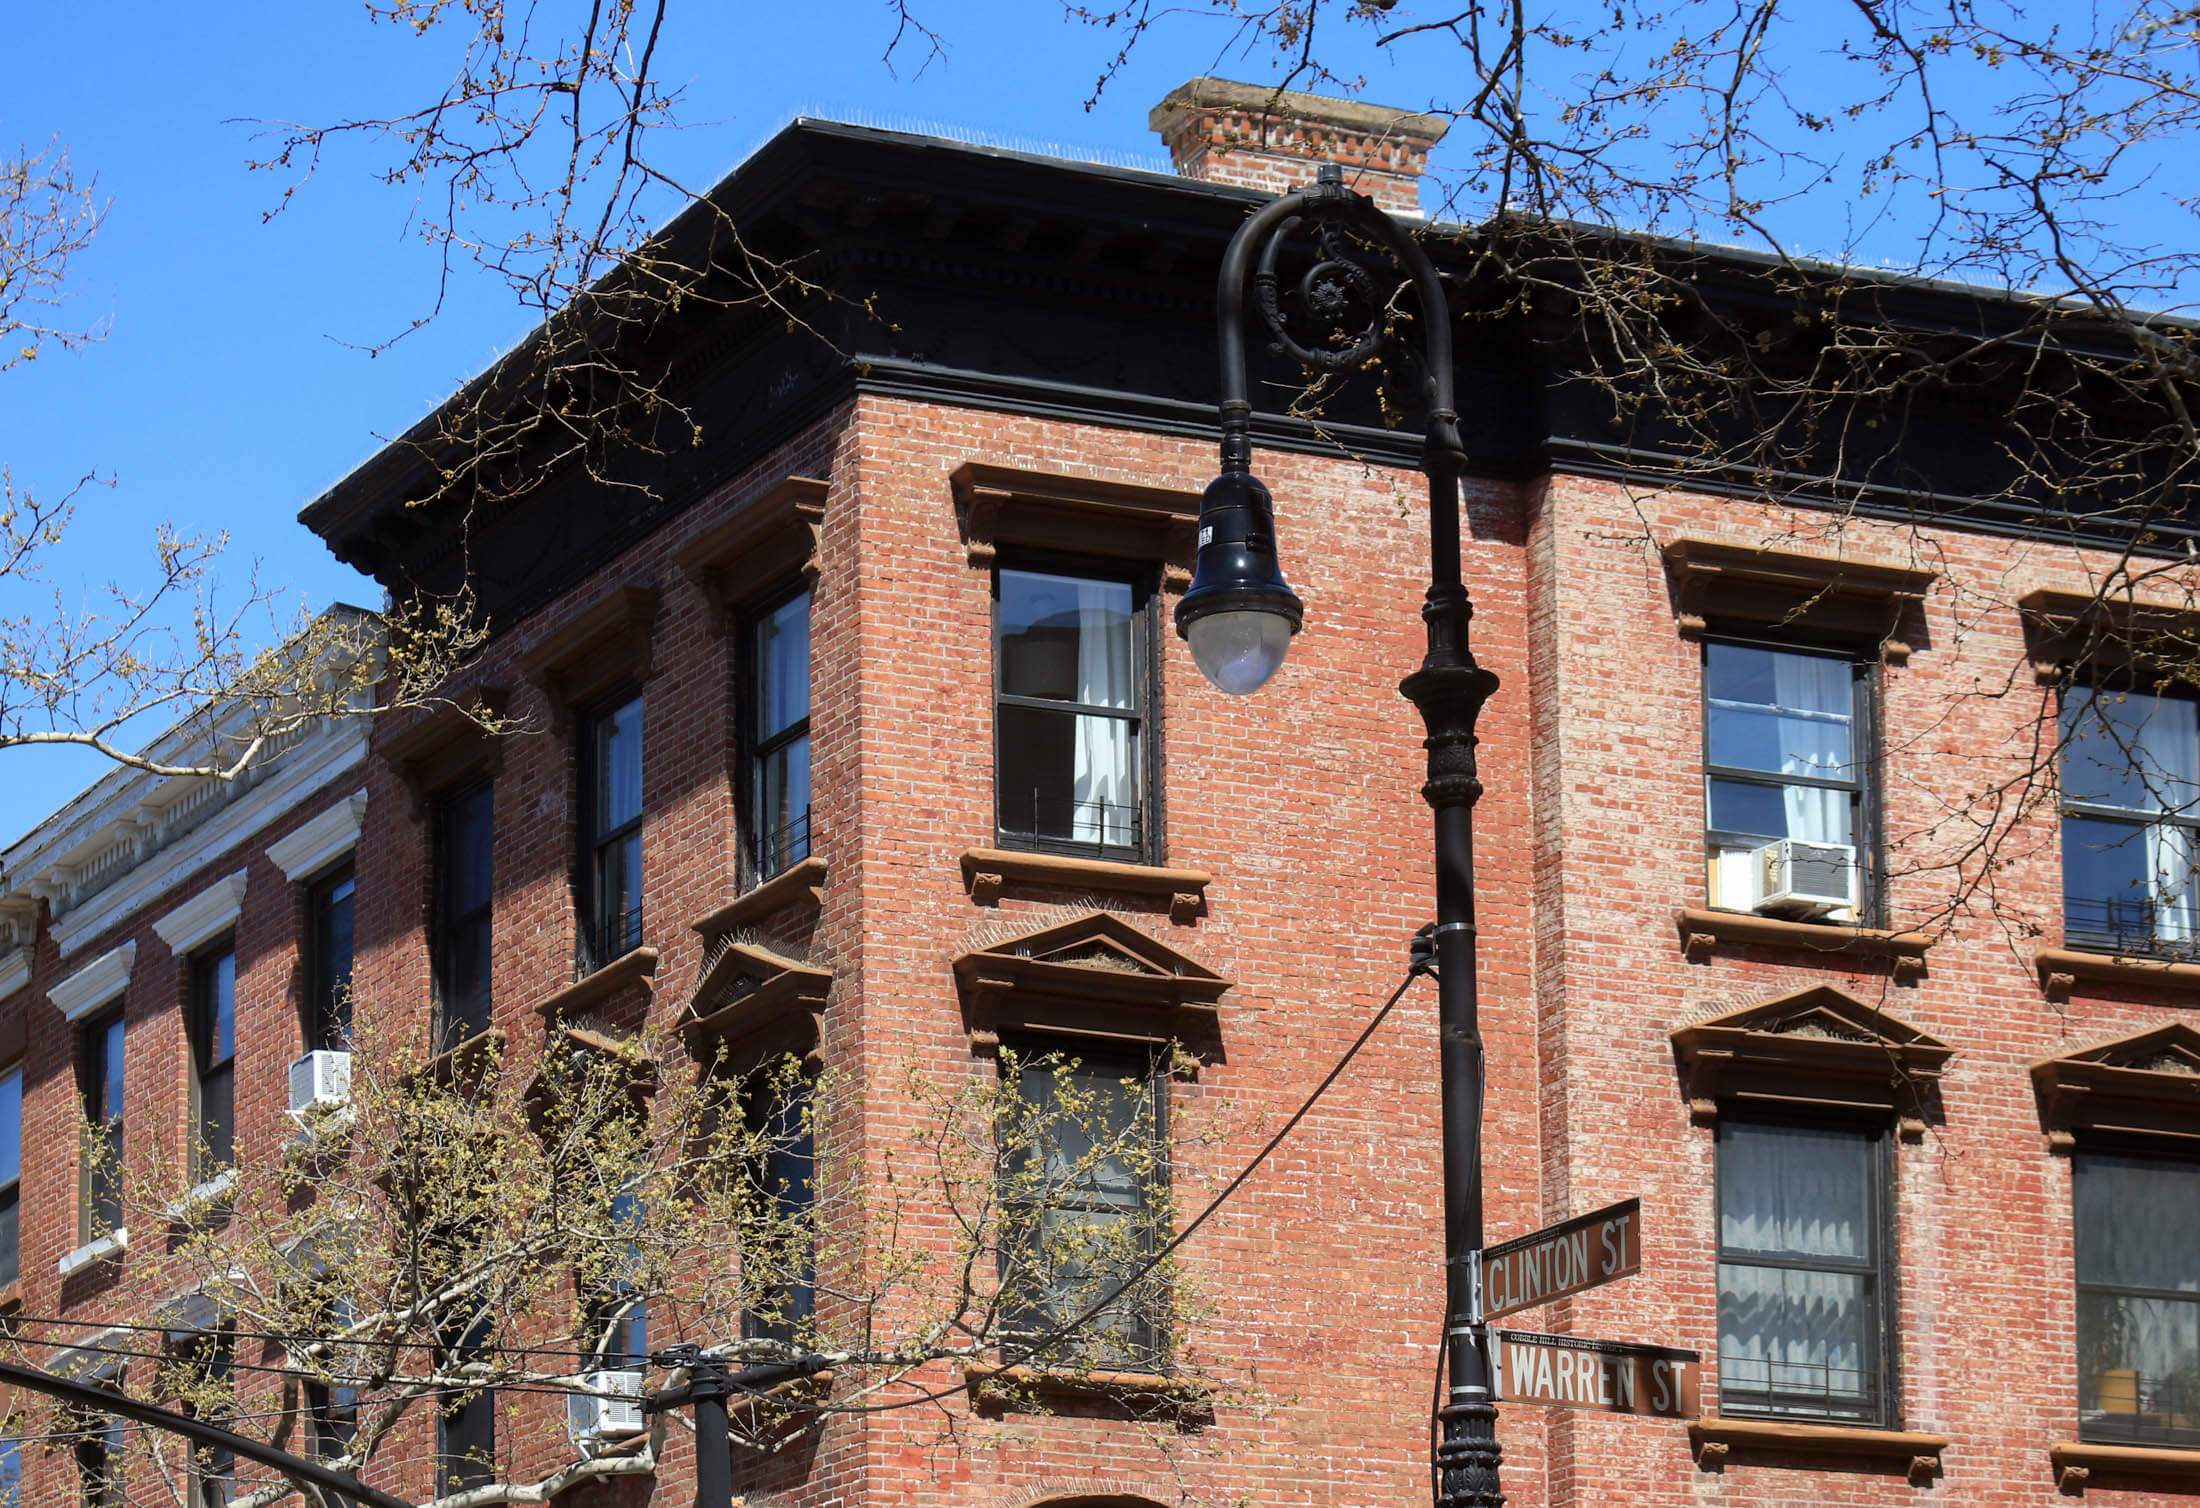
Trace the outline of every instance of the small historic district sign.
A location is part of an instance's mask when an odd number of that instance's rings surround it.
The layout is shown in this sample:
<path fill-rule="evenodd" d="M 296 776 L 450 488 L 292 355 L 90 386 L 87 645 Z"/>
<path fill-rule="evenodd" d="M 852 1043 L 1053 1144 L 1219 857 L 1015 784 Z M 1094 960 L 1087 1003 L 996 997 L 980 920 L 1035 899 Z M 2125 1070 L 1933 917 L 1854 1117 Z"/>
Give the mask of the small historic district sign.
<path fill-rule="evenodd" d="M 1493 1320 L 1638 1273 L 1640 1266 L 1640 1198 L 1626 1200 L 1485 1249 L 1481 1260 L 1485 1320 Z"/>
<path fill-rule="evenodd" d="M 1494 1392 L 1501 1401 L 1591 1408 L 1613 1413 L 1694 1419 L 1699 1413 L 1700 1354 L 1689 1350 L 1495 1329 L 1491 1333 Z"/>

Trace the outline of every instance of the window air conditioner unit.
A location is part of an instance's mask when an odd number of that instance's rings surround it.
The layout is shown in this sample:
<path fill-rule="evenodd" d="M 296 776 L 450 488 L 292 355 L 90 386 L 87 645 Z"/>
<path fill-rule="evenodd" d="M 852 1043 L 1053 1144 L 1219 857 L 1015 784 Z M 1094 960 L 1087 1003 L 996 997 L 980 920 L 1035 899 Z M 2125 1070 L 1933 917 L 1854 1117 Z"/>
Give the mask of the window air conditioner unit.
<path fill-rule="evenodd" d="M 309 1052 L 291 1065 L 289 1073 L 290 1113 L 293 1118 L 302 1118 L 316 1110 L 324 1110 L 349 1105 L 351 1054 L 345 1051 L 317 1050 Z"/>
<path fill-rule="evenodd" d="M 1758 913 L 1803 918 L 1816 918 L 1853 905 L 1852 878 L 1855 866 L 1855 850 L 1852 846 L 1784 839 L 1758 847 L 1753 853 L 1758 898 L 1754 907 Z"/>
<path fill-rule="evenodd" d="M 575 1380 L 582 1387 L 624 1395 L 615 1397 L 578 1393 L 568 1393 L 568 1430 L 575 1441 L 584 1444 L 638 1433 L 645 1428 L 641 1397 L 643 1373 L 629 1370 L 608 1370 L 583 1373 Z"/>

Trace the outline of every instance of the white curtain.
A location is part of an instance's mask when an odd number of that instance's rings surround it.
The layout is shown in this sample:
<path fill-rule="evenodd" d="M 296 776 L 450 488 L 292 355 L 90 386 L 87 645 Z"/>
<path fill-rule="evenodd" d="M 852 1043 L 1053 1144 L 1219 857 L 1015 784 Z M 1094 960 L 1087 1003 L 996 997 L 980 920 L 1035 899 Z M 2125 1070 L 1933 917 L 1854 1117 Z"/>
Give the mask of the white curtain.
<path fill-rule="evenodd" d="M 1079 715 L 1074 744 L 1072 837 L 1080 841 L 1124 845 L 1133 842 L 1132 817 L 1137 801 L 1133 719 Z M 1133 708 L 1130 589 L 1119 582 L 1083 581 L 1077 583 L 1077 700 L 1088 705 Z"/>
<path fill-rule="evenodd" d="M 1870 1392 L 1866 1279 L 1858 1272 L 1766 1267 L 1747 1262 L 1749 1253 L 1821 1260 L 1832 1266 L 1870 1263 L 1874 1161 L 1865 1138 L 1854 1133 L 1807 1128 L 1735 1124 L 1723 1129 L 1719 1142 L 1720 1244 L 1719 1295 L 1722 1386 L 1741 1394 L 1782 1393 L 1826 1400 L 1857 1400 Z"/>
<path fill-rule="evenodd" d="M 1845 779 L 1849 774 L 1854 697 L 1851 667 L 1844 660 L 1780 653 L 1774 663 L 1780 767 L 1783 774 Z M 1816 843 L 1839 844 L 1848 842 L 1848 792 L 1788 785 L 1782 792 L 1788 837 Z"/>
<path fill-rule="evenodd" d="M 2187 813 L 2200 789 L 2200 727 L 2196 727 L 2196 705 L 2184 699 L 2131 696 L 2117 710 L 2137 715 L 2123 731 L 2148 809 Z M 2160 942 L 2188 942 L 2195 936 L 2194 879 L 2195 856 L 2191 830 L 2163 822 L 2147 829 L 2147 861 L 2154 907 L 2154 934 Z"/>

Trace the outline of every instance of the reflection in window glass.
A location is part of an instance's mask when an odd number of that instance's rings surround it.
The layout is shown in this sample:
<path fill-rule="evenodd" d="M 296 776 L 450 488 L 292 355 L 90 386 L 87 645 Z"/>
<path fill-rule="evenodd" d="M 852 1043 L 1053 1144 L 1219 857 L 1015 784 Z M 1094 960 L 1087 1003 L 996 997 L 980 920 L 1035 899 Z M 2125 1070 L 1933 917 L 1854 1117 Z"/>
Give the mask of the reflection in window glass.
<path fill-rule="evenodd" d="M 1707 805 L 1712 899 L 1718 906 L 1745 911 L 1757 904 L 1759 878 L 1749 858 L 1755 849 L 1784 838 L 1861 851 L 1858 833 L 1866 774 L 1859 727 L 1859 678 L 1857 662 L 1842 656 L 1712 641 L 1704 649 Z M 1860 898 L 1858 862 L 1851 860 L 1849 891 L 1853 902 Z"/>
<path fill-rule="evenodd" d="M 2200 704 L 2181 698 L 2084 686 L 2066 693 L 2061 718 L 2065 939 L 2081 946 L 2183 953 L 2200 941 L 2200 898 L 2195 887 L 2196 829 L 2200 829 Z"/>
<path fill-rule="evenodd" d="M 2073 1161 L 2077 1272 L 2079 1387 L 2082 1434 L 2088 1439 L 2200 1446 L 2200 1164 L 2169 1159 L 2080 1152 Z"/>
<path fill-rule="evenodd" d="M 762 617 L 753 630 L 751 719 L 753 741 L 749 857 L 754 879 L 767 879 L 810 855 L 810 593 L 802 592 Z"/>

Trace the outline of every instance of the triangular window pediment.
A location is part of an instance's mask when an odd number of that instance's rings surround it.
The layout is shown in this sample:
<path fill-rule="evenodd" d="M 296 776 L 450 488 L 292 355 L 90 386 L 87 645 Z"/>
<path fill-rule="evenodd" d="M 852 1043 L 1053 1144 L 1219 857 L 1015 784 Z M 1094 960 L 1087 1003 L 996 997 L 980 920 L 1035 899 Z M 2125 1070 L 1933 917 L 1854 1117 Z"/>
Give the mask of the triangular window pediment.
<path fill-rule="evenodd" d="M 2134 1134 L 2200 1142 L 2200 1031 L 2178 1021 L 2033 1063 L 2031 1070 L 2050 1148 L 2066 1152 L 2080 1133 Z"/>
<path fill-rule="evenodd" d="M 1921 1100 L 1954 1052 L 1948 1044 L 1837 988 L 1821 984 L 1691 1023 L 1670 1034 L 1691 1106 L 1699 1121 L 1711 1119 L 1722 1103 L 1819 1104 L 1877 1112 L 1898 1110 L 1913 1119 Z"/>
<path fill-rule="evenodd" d="M 692 1053 L 703 1059 L 764 1037 L 800 1036 L 805 1051 L 814 1050 L 833 977 L 832 972 L 751 942 L 729 942 L 708 962 L 686 1014 L 683 1030 Z"/>
<path fill-rule="evenodd" d="M 952 960 L 976 1046 L 996 1046 L 1002 1030 L 1161 1043 L 1183 1035 L 1182 1012 L 1211 1014 L 1230 981 L 1196 960 L 1111 914 L 1095 911 L 972 946 Z"/>

